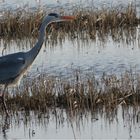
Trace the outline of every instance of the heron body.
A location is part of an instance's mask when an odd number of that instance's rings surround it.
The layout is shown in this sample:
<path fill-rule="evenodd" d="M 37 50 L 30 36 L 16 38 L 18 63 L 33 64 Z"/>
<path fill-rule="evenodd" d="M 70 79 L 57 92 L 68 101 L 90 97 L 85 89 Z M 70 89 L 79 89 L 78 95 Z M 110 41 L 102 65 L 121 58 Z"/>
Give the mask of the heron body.
<path fill-rule="evenodd" d="M 30 65 L 31 65 L 38 54 L 41 48 L 44 41 L 44 39 L 46 28 L 50 23 L 55 22 L 67 21 L 68 20 L 74 19 L 74 17 L 70 16 L 61 16 L 57 14 L 53 13 L 52 13 L 43 19 L 43 20 L 39 30 L 39 37 L 37 42 L 34 47 L 30 50 L 26 52 L 20 52 L 12 54 L 7 55 L 0 57 L 0 85 L 4 85 L 5 87 L 3 93 L 1 97 L 2 97 L 2 102 L 3 102 L 6 113 L 7 115 L 8 113 L 4 97 L 5 89 L 10 85 L 14 85 L 18 83 L 22 77 L 25 72 L 26 72 Z"/>
<path fill-rule="evenodd" d="M 20 82 L 21 79 L 24 74 L 30 66 L 39 52 L 39 50 L 35 50 L 33 49 L 28 52 L 20 52 L 12 54 L 7 55 L 2 57 L 0 57 L 0 85 L 7 85 L 5 84 L 11 85 L 15 85 Z M 42 45 L 43 44 L 40 44 L 40 50 Z M 32 52 L 34 52 L 34 55 L 32 55 Z"/>

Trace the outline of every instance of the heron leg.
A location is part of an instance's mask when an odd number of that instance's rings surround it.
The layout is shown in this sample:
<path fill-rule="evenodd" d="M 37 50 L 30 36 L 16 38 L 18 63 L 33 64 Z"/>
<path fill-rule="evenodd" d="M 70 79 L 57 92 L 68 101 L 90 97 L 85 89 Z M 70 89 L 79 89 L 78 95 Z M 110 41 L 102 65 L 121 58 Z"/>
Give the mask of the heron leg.
<path fill-rule="evenodd" d="M 7 116 L 9 116 L 9 114 L 5 100 L 5 91 L 8 85 L 6 84 L 5 86 L 1 97 L 4 108 L 6 115 Z"/>

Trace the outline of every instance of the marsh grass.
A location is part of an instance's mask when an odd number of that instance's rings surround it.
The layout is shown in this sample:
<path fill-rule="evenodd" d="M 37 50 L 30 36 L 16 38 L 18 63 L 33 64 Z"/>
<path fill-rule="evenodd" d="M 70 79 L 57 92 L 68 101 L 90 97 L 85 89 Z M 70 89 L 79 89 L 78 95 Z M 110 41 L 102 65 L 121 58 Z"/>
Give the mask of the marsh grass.
<path fill-rule="evenodd" d="M 139 86 L 140 82 L 140 75 L 129 72 L 124 73 L 120 78 L 115 75 L 108 75 L 104 74 L 100 79 L 95 78 L 94 74 L 83 78 L 81 77 L 80 73 L 76 72 L 73 76 L 73 80 L 67 79 L 63 79 L 59 77 L 53 77 L 41 74 L 39 77 L 31 79 L 24 79 L 20 87 L 16 88 L 13 94 L 7 94 L 7 104 L 9 109 L 14 111 L 19 110 L 26 110 L 24 111 L 36 110 L 45 112 L 49 108 L 65 108 L 71 111 L 88 110 L 92 110 L 93 112 L 97 108 L 103 108 L 107 111 L 111 111 L 115 109 L 120 105 L 126 106 L 129 105 L 138 106 L 140 102 L 139 92 L 140 92 Z M 140 19 L 136 18 L 136 12 L 135 8 L 131 5 L 127 6 L 129 7 L 124 8 L 100 9 L 101 10 L 85 9 L 80 10 L 75 8 L 71 14 L 72 15 L 76 16 L 75 21 L 71 22 L 55 24 L 50 25 L 50 28 L 47 28 L 47 34 L 46 38 L 53 44 L 57 43 L 57 41 L 61 41 L 67 37 L 72 40 L 76 38 L 84 40 L 91 39 L 96 39 L 97 35 L 103 41 L 106 35 L 110 34 L 114 40 L 119 40 L 123 37 L 124 31 L 127 37 L 135 37 L 135 27 L 140 23 Z M 40 10 L 33 13 L 32 12 L 18 11 L 15 14 L 9 11 L 4 13 L 4 18 L 0 22 L 0 37 L 7 41 L 12 39 L 16 39 L 20 42 L 20 39 L 31 37 L 36 39 L 38 35 L 38 29 L 40 25 L 42 19 L 44 15 L 49 14 L 45 11 L 40 11 Z"/>
<path fill-rule="evenodd" d="M 107 9 L 108 8 L 97 9 L 91 8 L 87 9 L 81 8 L 82 9 L 77 8 L 73 8 L 72 12 L 70 14 L 75 16 L 76 17 L 75 21 L 67 23 L 63 23 L 55 24 L 51 25 L 47 30 L 47 38 L 48 36 L 51 41 L 57 40 L 57 39 L 61 40 L 66 36 L 70 37 L 72 39 L 77 38 L 96 39 L 96 35 L 102 38 L 107 34 L 110 34 L 114 36 L 116 34 L 120 32 L 120 30 L 124 29 L 131 30 L 130 28 L 135 27 L 140 23 L 140 19 L 137 16 L 136 9 L 132 4 L 127 7 L 118 7 L 112 8 L 114 7 Z M 38 30 L 41 23 L 43 17 L 49 13 L 48 11 L 44 11 L 40 9 L 35 12 L 27 11 L 29 12 L 27 12 L 23 10 L 19 10 L 16 12 L 8 11 L 3 14 L 3 18 L 0 21 L 0 38 L 16 38 L 31 37 L 31 36 L 36 38 L 38 35 Z"/>
<path fill-rule="evenodd" d="M 111 112 L 119 106 L 132 106 L 136 107 L 140 105 L 140 87 L 139 89 L 140 81 L 140 74 L 130 72 L 126 72 L 119 77 L 115 75 L 109 75 L 103 74 L 102 77 L 97 79 L 94 75 L 86 76 L 83 79 L 79 72 L 73 75 L 74 79 L 73 80 L 67 79 L 63 79 L 58 77 L 54 77 L 43 75 L 43 74 L 36 78 L 32 79 L 24 79 L 23 84 L 15 89 L 12 94 L 7 94 L 7 104 L 9 109 L 13 111 L 19 110 L 23 110 L 27 111 L 34 110 L 45 112 L 49 108 L 64 108 L 72 111 L 85 110 L 89 110 L 93 111 L 99 108 L 103 108 L 107 111 Z"/>

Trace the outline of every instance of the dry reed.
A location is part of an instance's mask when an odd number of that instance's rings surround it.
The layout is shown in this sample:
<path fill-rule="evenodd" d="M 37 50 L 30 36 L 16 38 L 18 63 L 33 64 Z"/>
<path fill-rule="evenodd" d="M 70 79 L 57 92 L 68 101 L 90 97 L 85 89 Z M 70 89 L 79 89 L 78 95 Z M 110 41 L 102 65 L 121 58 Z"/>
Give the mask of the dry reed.
<path fill-rule="evenodd" d="M 101 10 L 91 8 L 91 9 L 82 8 L 80 9 L 76 8 L 70 13 L 75 16 L 76 16 L 76 18 L 74 22 L 68 23 L 60 23 L 56 25 L 55 24 L 48 30 L 47 31 L 47 35 L 50 35 L 50 39 L 53 40 L 58 38 L 59 36 L 59 39 L 63 38 L 67 35 L 72 38 L 82 37 L 86 35 L 87 37 L 91 39 L 95 39 L 97 35 L 102 36 L 107 34 L 108 33 L 118 32 L 119 29 L 123 29 L 137 26 L 140 22 L 140 19 L 135 15 L 137 15 L 135 7 L 132 5 L 127 6 L 129 7 L 122 8 L 118 7 L 118 8 L 103 9 L 105 8 L 99 9 Z M 0 38 L 18 38 L 29 37 L 34 36 L 32 37 L 37 37 L 38 33 L 38 29 L 42 20 L 43 17 L 49 13 L 40 9 L 40 10 L 37 11 L 33 13 L 34 12 L 27 12 L 23 10 L 19 11 L 13 13 L 12 11 L 8 11 L 3 14 L 3 19 L 0 20 Z"/>
<path fill-rule="evenodd" d="M 87 76 L 84 78 L 80 78 L 81 76 L 80 74 L 76 74 L 73 80 L 67 79 L 69 80 L 64 80 L 61 78 L 42 75 L 38 77 L 31 80 L 24 79 L 22 85 L 14 90 L 13 94 L 7 94 L 7 105 L 10 110 L 24 110 L 28 111 L 32 110 L 36 110 L 45 112 L 49 108 L 64 108 L 70 110 L 95 110 L 98 108 L 104 108 L 108 111 L 111 111 L 115 109 L 120 105 L 127 106 L 131 105 L 136 107 L 140 105 L 140 91 L 139 87 L 140 81 L 140 74 L 134 74 L 131 72 L 126 72 L 119 77 L 119 78 L 115 75 L 107 75 L 103 74 L 103 75 L 100 79 L 96 79 L 93 74 L 93 76 Z"/>

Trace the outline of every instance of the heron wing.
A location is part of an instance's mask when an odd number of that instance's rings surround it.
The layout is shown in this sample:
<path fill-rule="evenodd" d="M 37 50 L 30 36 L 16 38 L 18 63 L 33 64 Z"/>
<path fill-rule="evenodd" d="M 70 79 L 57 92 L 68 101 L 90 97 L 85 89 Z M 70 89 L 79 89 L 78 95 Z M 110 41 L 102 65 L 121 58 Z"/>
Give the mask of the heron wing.
<path fill-rule="evenodd" d="M 21 73 L 25 66 L 25 58 L 24 53 L 20 52 L 22 53 L 17 53 L 8 55 L 1 57 L 0 58 L 0 84 L 2 84 L 7 82 L 7 83 L 13 80 Z"/>

